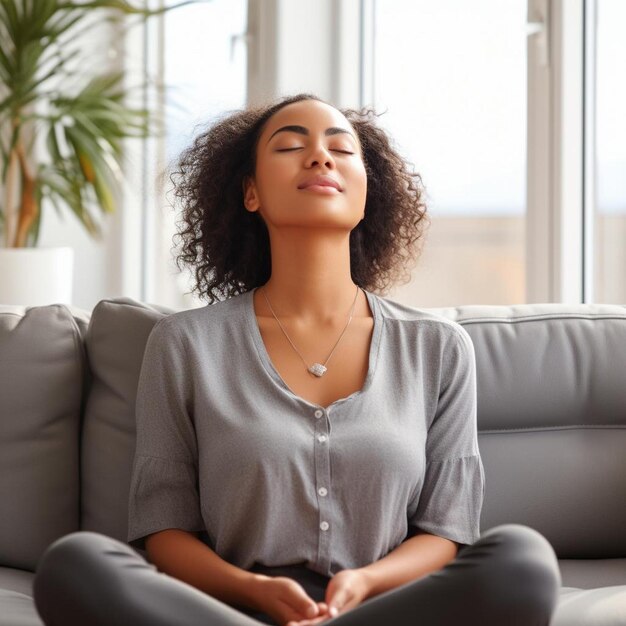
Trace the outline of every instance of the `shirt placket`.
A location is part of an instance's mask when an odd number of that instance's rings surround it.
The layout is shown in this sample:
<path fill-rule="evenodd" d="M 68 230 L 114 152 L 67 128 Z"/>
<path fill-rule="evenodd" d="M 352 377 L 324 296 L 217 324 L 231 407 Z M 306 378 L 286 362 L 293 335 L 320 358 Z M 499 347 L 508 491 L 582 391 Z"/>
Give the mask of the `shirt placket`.
<path fill-rule="evenodd" d="M 315 484 L 319 509 L 318 518 L 318 563 L 323 571 L 329 571 L 330 565 L 330 544 L 333 528 L 331 524 L 332 516 L 331 504 L 330 465 L 330 453 L 328 421 L 328 415 L 326 410 L 319 408 L 314 411 L 315 423 L 314 434 Z"/>

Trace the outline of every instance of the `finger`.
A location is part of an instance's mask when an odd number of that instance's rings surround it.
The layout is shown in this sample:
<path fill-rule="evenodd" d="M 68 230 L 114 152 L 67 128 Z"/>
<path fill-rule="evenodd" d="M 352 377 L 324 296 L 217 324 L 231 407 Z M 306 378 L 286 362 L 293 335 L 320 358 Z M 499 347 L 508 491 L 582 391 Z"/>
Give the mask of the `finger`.
<path fill-rule="evenodd" d="M 336 617 L 341 609 L 347 604 L 348 598 L 346 593 L 339 592 L 333 597 L 328 601 L 327 606 L 328 606 L 327 611 L 331 617 Z"/>
<path fill-rule="evenodd" d="M 331 617 L 327 614 L 310 620 L 309 619 L 298 621 L 289 621 L 285 626 L 311 626 L 322 623 L 322 622 L 327 621 Z"/>
<path fill-rule="evenodd" d="M 310 619 L 295 620 L 291 620 L 284 626 L 309 626 L 313 624 L 318 624 L 329 619 L 331 617 L 328 613 L 328 605 L 324 602 L 318 602 L 317 605 L 319 608 L 319 613 L 317 617 Z"/>
<path fill-rule="evenodd" d="M 320 615 L 320 610 L 317 603 L 310 598 L 303 590 L 293 602 L 290 607 L 297 613 L 300 618 L 300 621 L 308 619 L 312 619 Z"/>
<path fill-rule="evenodd" d="M 339 611 L 343 605 L 342 598 L 336 597 L 328 602 L 326 611 L 331 617 L 335 617 L 338 615 Z"/>
<path fill-rule="evenodd" d="M 315 618 L 311 619 L 297 620 L 291 620 L 284 626 L 310 626 L 324 622 L 332 618 L 326 611 L 324 613 Z"/>

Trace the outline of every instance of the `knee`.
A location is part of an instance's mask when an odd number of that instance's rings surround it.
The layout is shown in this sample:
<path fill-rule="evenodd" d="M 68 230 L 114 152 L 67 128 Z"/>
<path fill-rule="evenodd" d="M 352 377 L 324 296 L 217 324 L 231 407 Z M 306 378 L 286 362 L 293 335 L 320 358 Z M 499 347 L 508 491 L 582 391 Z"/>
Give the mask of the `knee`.
<path fill-rule="evenodd" d="M 489 587 L 494 594 L 496 586 L 501 597 L 509 606 L 524 607 L 524 610 L 540 615 L 551 615 L 556 606 L 562 581 L 557 557 L 549 541 L 538 531 L 528 526 L 512 523 L 508 523 L 490 529 L 481 536 L 479 542 L 485 542 L 491 546 L 491 555 L 484 573 L 489 580 Z"/>
<path fill-rule="evenodd" d="M 89 531 L 77 531 L 61 537 L 48 546 L 38 562 L 33 583 L 33 597 L 39 613 L 50 618 L 50 623 L 57 623 L 57 615 L 60 604 L 65 600 L 75 602 L 78 597 L 87 604 L 91 595 L 99 592 L 95 589 L 109 579 L 102 570 L 107 567 L 107 560 L 104 555 L 108 553 L 120 554 L 132 558 L 139 558 L 130 546 L 105 535 Z"/>
<path fill-rule="evenodd" d="M 548 541 L 540 532 L 529 526 L 517 523 L 506 523 L 490 528 L 481 534 L 480 541 L 486 538 L 493 539 L 497 539 L 500 543 L 504 543 L 523 547 L 536 546 L 551 547 Z"/>
<path fill-rule="evenodd" d="M 107 548 L 113 548 L 112 543 L 120 543 L 104 535 L 89 531 L 78 531 L 63 536 L 48 546 L 39 561 L 36 570 L 36 576 L 43 578 L 50 576 L 66 579 L 74 575 L 79 577 L 85 574 L 86 570 L 98 562 L 98 555 L 102 554 Z"/>
<path fill-rule="evenodd" d="M 515 577 L 518 581 L 540 579 L 544 582 L 551 582 L 553 586 L 560 587 L 561 583 L 560 572 L 556 555 L 549 541 L 538 531 L 528 526 L 514 523 L 506 523 L 490 529 L 483 534 L 479 541 L 488 541 L 492 546 L 492 565 L 506 578 L 507 574 Z"/>

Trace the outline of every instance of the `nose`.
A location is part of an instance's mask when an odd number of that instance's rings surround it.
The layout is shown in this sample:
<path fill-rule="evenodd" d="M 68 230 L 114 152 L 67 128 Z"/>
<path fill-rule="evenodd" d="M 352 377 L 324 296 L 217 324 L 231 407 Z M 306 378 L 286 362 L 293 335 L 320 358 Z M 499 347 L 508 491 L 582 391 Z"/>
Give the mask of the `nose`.
<path fill-rule="evenodd" d="M 322 144 L 316 144 L 312 146 L 306 159 L 306 166 L 308 169 L 317 165 L 324 164 L 332 170 L 335 166 L 335 162 L 330 151 L 325 148 Z"/>

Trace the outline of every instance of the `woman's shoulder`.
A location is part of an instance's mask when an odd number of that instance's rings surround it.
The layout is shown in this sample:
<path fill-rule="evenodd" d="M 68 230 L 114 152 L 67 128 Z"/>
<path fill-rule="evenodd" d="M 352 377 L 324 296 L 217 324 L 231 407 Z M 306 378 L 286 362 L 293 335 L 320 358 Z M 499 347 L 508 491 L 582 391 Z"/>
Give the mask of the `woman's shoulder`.
<path fill-rule="evenodd" d="M 387 297 L 376 295 L 383 317 L 400 323 L 412 323 L 416 330 L 422 330 L 444 336 L 460 336 L 464 339 L 470 338 L 463 325 L 455 321 L 456 309 L 452 307 L 442 308 L 422 308 L 406 304 Z"/>
<path fill-rule="evenodd" d="M 158 324 L 170 329 L 175 332 L 202 332 L 217 333 L 225 331 L 225 325 L 221 322 L 241 323 L 244 307 L 249 293 L 247 292 L 214 303 L 170 313 L 159 320 Z"/>

